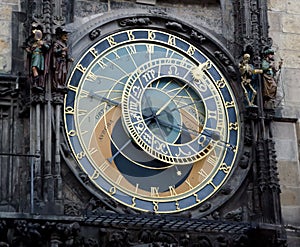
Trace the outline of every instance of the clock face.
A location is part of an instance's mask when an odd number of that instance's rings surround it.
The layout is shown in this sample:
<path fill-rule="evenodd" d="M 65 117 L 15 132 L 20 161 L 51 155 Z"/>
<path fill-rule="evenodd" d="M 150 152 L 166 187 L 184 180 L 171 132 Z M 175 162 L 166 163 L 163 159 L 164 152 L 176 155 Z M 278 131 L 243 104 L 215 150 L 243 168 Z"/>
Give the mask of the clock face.
<path fill-rule="evenodd" d="M 89 49 L 74 67 L 68 82 L 68 92 L 65 98 L 64 111 L 66 135 L 73 153 L 80 167 L 84 171 L 99 190 L 121 203 L 138 210 L 159 213 L 172 213 L 185 210 L 200 204 L 211 197 L 223 184 L 232 170 L 237 156 L 240 134 L 239 115 L 235 98 L 228 82 L 210 59 L 194 46 L 185 40 L 164 31 L 144 28 L 117 32 L 100 40 Z"/>

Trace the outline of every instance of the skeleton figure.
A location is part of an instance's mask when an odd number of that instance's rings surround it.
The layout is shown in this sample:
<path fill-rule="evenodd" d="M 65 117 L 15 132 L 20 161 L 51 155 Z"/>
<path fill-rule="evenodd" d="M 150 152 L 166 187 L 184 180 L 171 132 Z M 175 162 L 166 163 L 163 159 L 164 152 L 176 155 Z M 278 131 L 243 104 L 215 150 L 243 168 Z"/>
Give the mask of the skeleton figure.
<path fill-rule="evenodd" d="M 254 103 L 255 98 L 257 94 L 257 80 L 255 79 L 255 75 L 258 74 L 262 73 L 262 70 L 256 69 L 254 69 L 253 65 L 249 63 L 250 61 L 250 55 L 246 53 L 245 55 L 244 53 L 243 59 L 239 64 L 239 68 L 241 75 L 241 82 L 242 86 L 245 96 L 248 106 L 256 106 Z"/>

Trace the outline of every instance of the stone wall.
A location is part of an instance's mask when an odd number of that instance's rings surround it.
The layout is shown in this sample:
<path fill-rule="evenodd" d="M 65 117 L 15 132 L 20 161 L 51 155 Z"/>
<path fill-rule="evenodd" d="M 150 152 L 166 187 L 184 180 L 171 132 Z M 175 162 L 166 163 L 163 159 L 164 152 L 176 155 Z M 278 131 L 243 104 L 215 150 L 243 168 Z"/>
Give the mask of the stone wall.
<path fill-rule="evenodd" d="M 187 2 L 183 1 L 180 3 L 168 3 L 168 1 L 158 1 L 155 6 L 143 4 L 139 4 L 134 1 L 124 1 L 120 0 L 108 1 L 93 1 L 79 0 L 75 2 L 75 8 L 74 12 L 75 16 L 75 22 L 77 21 L 84 22 L 100 14 L 104 14 L 113 13 L 114 11 L 122 9 L 123 14 L 127 11 L 130 13 L 141 10 L 158 11 L 167 13 L 171 16 L 179 17 L 187 23 L 197 26 L 201 24 L 202 27 L 212 30 L 217 34 L 223 35 L 229 39 L 233 37 L 233 26 L 227 28 L 228 30 L 224 31 L 222 20 L 222 15 L 220 3 L 217 1 L 211 1 L 212 3 L 208 5 L 200 4 L 195 0 Z M 226 18 L 230 18 L 230 10 L 227 10 Z M 226 4 L 226 8 L 230 8 L 230 4 Z M 192 1 L 194 4 L 187 4 Z"/>
<path fill-rule="evenodd" d="M 299 153 L 299 143 L 300 127 L 299 123 L 300 113 L 300 85 L 299 81 L 300 75 L 300 31 L 299 27 L 300 17 L 300 0 L 290 0 L 286 1 L 278 0 L 268 0 L 270 34 L 273 40 L 273 46 L 276 52 L 276 58 L 284 58 L 284 65 L 281 73 L 280 92 L 283 96 L 280 107 L 277 112 L 280 120 L 274 124 L 273 134 L 276 144 L 279 174 L 282 194 L 281 192 L 282 215 L 288 232 L 289 246 L 300 246 L 300 176 Z"/>
<path fill-rule="evenodd" d="M 300 20 L 300 1 L 294 0 L 285 1 L 275 0 L 269 0 L 269 34 L 273 39 L 273 46 L 276 52 L 277 59 L 282 58 L 284 59 L 284 64 L 281 75 L 284 97 L 282 115 L 291 118 L 299 118 L 300 114 L 300 110 L 299 106 L 300 100 L 299 96 L 300 90 L 300 85 L 297 80 L 300 76 L 300 34 L 299 24 Z"/>
<path fill-rule="evenodd" d="M 18 5 L 19 1 L 17 0 L 2 0 L 0 3 L 0 52 L 1 50 L 0 57 L 0 73 L 9 73 L 11 70 L 12 64 L 11 64 L 12 42 L 11 32 L 12 28 L 11 24 L 12 22 L 12 11 L 18 10 Z"/>

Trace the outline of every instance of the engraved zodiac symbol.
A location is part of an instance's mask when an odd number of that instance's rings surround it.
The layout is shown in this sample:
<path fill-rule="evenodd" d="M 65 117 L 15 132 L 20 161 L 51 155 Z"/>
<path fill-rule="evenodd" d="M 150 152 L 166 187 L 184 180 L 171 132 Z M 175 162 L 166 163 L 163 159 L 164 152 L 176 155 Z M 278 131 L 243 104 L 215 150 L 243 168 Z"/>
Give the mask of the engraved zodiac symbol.
<path fill-rule="evenodd" d="M 180 151 L 176 154 L 174 155 L 177 157 L 183 156 L 181 155 L 187 156 L 191 155 L 191 152 L 190 151 L 186 152 L 184 152 L 179 146 L 178 151 Z"/>
<path fill-rule="evenodd" d="M 152 69 L 148 71 L 142 76 L 147 82 L 155 77 L 155 70 Z"/>
<path fill-rule="evenodd" d="M 177 75 L 178 77 L 179 73 L 177 71 L 177 67 L 175 65 L 171 65 L 168 72 L 169 75 Z"/>

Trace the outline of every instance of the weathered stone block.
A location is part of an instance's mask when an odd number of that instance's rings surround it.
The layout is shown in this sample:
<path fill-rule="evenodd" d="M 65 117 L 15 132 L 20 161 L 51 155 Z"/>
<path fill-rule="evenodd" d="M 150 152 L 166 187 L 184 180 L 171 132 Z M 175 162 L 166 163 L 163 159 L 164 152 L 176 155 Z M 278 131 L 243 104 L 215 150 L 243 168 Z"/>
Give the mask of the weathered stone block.
<path fill-rule="evenodd" d="M 282 160 L 297 161 L 298 158 L 297 147 L 296 143 L 293 136 L 292 138 L 291 136 L 292 140 L 283 140 L 277 139 L 276 142 L 276 150 L 278 158 L 278 160 Z"/>
<path fill-rule="evenodd" d="M 286 123 L 278 122 L 273 125 L 273 128 L 275 144 L 275 145 L 277 156 L 279 161 L 290 161 L 298 162 L 299 157 L 298 156 L 297 148 L 296 132 L 295 125 L 292 123 Z"/>
<path fill-rule="evenodd" d="M 287 1 L 277 0 L 268 0 L 268 6 L 269 10 L 276 11 L 286 11 L 286 7 L 287 9 L 286 4 L 287 6 L 286 2 Z"/>
<path fill-rule="evenodd" d="M 12 6 L 4 3 L 0 3 L 0 20 L 3 20 L 10 21 L 11 19 L 12 10 Z"/>
<path fill-rule="evenodd" d="M 285 101 L 286 103 L 283 109 L 281 109 L 281 115 L 282 117 L 293 118 L 299 118 L 300 116 L 299 102 L 293 101 Z"/>
<path fill-rule="evenodd" d="M 281 31 L 281 17 L 282 17 L 281 13 L 275 12 L 270 12 L 268 16 L 269 22 L 269 27 L 270 25 L 269 31 Z"/>
<path fill-rule="evenodd" d="M 7 3 L 7 5 L 18 6 L 20 2 L 19 0 L 3 0 L 2 3 L 2 4 L 6 5 Z"/>
<path fill-rule="evenodd" d="M 299 99 L 300 91 L 300 85 L 297 80 L 294 79 L 296 78 L 300 78 L 300 70 L 296 68 L 292 69 L 285 68 L 285 64 L 284 66 L 281 75 L 281 81 L 280 83 L 283 87 L 284 93 L 284 97 L 283 101 L 285 106 L 284 107 L 286 108 L 291 107 L 295 107 L 295 111 L 299 108 L 300 102 L 300 97 Z M 293 115 L 291 110 L 286 116 L 293 117 L 299 117 L 299 115 Z M 284 56 L 284 64 L 286 60 Z"/>
<path fill-rule="evenodd" d="M 286 49 L 292 51 L 300 51 L 300 45 L 299 40 L 300 42 L 300 36 L 299 34 L 291 33 L 285 33 L 280 36 L 281 40 L 280 45 L 281 45 L 281 49 Z M 300 53 L 296 54 L 299 55 L 299 54 Z M 298 63 L 297 66 L 299 66 Z M 300 22 L 300 19 L 299 20 Z"/>
<path fill-rule="evenodd" d="M 283 72 L 283 80 L 285 81 L 285 85 L 289 87 L 295 88 L 299 87 L 300 90 L 300 84 L 299 86 L 298 80 L 294 80 L 297 78 L 300 78 L 300 70 L 296 68 L 286 68 L 285 66 L 285 62 L 286 58 L 284 58 L 284 62 L 283 69 L 282 74 Z M 298 99 L 299 100 L 300 102 L 300 99 Z M 299 92 L 300 94 L 300 91 Z"/>
<path fill-rule="evenodd" d="M 288 1 L 287 2 L 287 11 L 288 13 L 292 13 L 299 14 L 300 6 L 300 1 L 298 0 L 290 0 Z M 285 2 L 287 1 L 283 1 L 281 2 Z"/>
<path fill-rule="evenodd" d="M 300 221 L 300 206 L 282 206 L 282 213 L 285 225 L 286 224 L 298 225 Z"/>
<path fill-rule="evenodd" d="M 288 48 L 285 50 L 281 50 L 280 53 L 280 57 L 284 59 L 284 67 L 287 68 L 299 68 L 300 60 L 300 50 L 297 51 L 296 48 L 292 48 L 289 50 L 287 50 Z M 300 42 L 296 40 L 300 40 L 297 38 L 293 39 L 293 38 L 292 35 L 288 35 L 285 39 L 287 41 L 283 41 L 281 42 L 286 42 L 286 44 L 290 44 L 294 42 L 291 41 L 292 38 L 294 41 L 295 42 Z M 297 78 L 294 78 L 293 81 L 297 82 Z M 291 47 L 295 47 L 297 45 L 295 45 Z M 289 39 L 290 37 L 290 40 L 287 40 Z"/>
<path fill-rule="evenodd" d="M 3 36 L 7 37 L 7 38 L 11 36 L 11 22 L 9 21 L 4 21 L 0 20 L 0 37 Z"/>
<path fill-rule="evenodd" d="M 289 141 L 295 145 L 296 145 L 295 135 L 296 133 L 296 128 L 294 123 L 286 122 L 275 122 L 272 127 L 273 127 L 274 136 L 274 140 L 285 140 Z"/>
<path fill-rule="evenodd" d="M 282 17 L 282 28 L 283 32 L 294 33 L 300 34 L 299 25 L 300 20 L 300 16 L 299 15 L 283 14 Z M 299 6 L 300 8 L 300 3 Z"/>
<path fill-rule="evenodd" d="M 0 36 L 0 48 L 1 52 L 0 57 L 0 72 L 4 72 L 5 73 L 10 71 L 11 69 L 11 46 L 8 38 L 3 37 L 1 38 Z"/>
<path fill-rule="evenodd" d="M 280 183 L 285 190 L 287 190 L 288 186 L 293 186 L 294 188 L 298 188 L 299 190 L 298 192 L 300 197 L 300 169 L 299 162 L 295 161 L 296 162 L 286 161 L 282 161 L 278 162 L 278 167 Z M 299 200 L 299 204 L 300 206 L 300 202 Z"/>
<path fill-rule="evenodd" d="M 281 202 L 282 206 L 295 206 L 300 205 L 300 187 L 296 188 L 295 187 L 291 187 L 281 186 L 281 192 L 282 190 L 281 197 Z M 299 186 L 299 180 L 297 185 L 296 183 L 295 185 Z"/>

